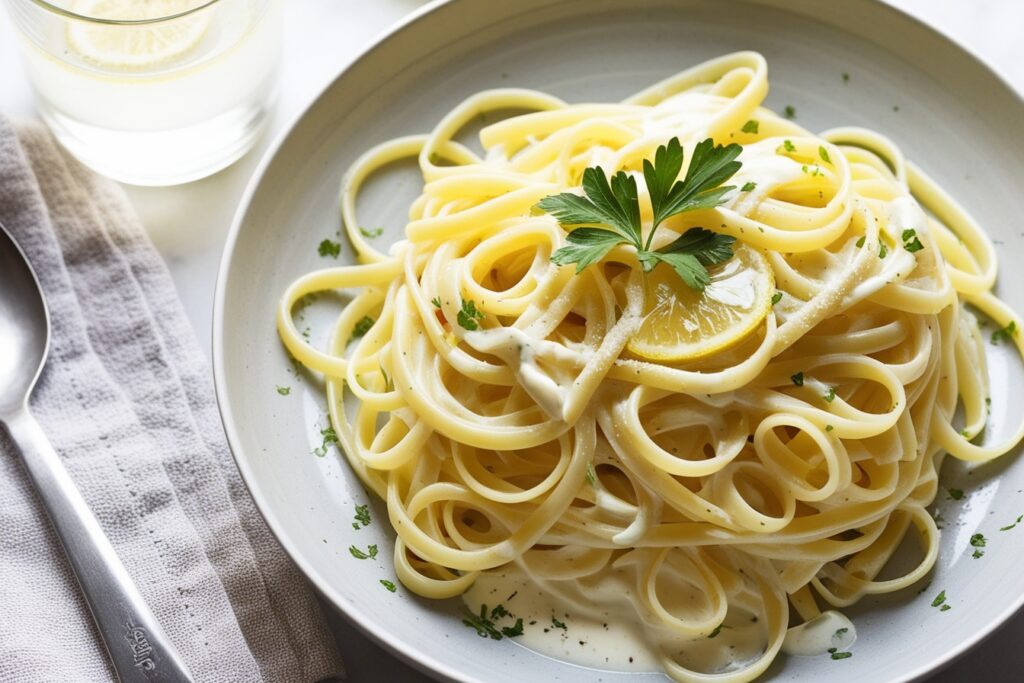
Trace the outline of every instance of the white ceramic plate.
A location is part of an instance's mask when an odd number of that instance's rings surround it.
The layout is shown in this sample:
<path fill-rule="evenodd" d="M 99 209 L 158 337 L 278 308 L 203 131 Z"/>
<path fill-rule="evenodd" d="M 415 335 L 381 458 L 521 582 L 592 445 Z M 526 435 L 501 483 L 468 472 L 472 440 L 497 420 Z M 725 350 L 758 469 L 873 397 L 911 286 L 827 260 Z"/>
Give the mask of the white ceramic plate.
<path fill-rule="evenodd" d="M 1017 184 L 1024 175 L 1024 104 L 1004 82 L 954 43 L 895 10 L 872 0 L 823 3 L 816 0 L 647 0 L 626 3 L 603 0 L 520 0 L 500 3 L 453 0 L 418 13 L 378 43 L 338 77 L 278 141 L 248 189 L 229 238 L 216 293 L 214 357 L 218 395 L 229 440 L 243 477 L 276 536 L 317 588 L 359 626 L 400 655 L 443 678 L 479 681 L 628 681 L 636 677 L 570 666 L 536 654 L 511 641 L 485 641 L 459 622 L 456 603 L 427 603 L 401 589 L 391 594 L 378 581 L 395 578 L 390 565 L 392 537 L 382 505 L 373 503 L 373 525 L 357 531 L 352 528 L 354 506 L 369 499 L 336 451 L 319 458 L 312 453 L 326 420 L 321 386 L 311 377 L 294 375 L 276 335 L 273 322 L 274 304 L 292 278 L 325 264 L 315 247 L 338 230 L 337 192 L 343 169 L 369 145 L 399 135 L 427 131 L 464 96 L 494 86 L 523 86 L 541 89 L 572 101 L 614 101 L 699 61 L 735 50 L 754 48 L 768 57 L 772 109 L 795 105 L 798 121 L 813 131 L 850 123 L 882 131 L 967 206 L 1001 246 L 1000 292 L 1018 310 L 1024 310 L 1024 269 L 1013 267 L 1022 257 L 1024 199 Z M 1024 599 L 1024 576 L 1017 559 L 1024 546 L 1024 529 L 997 531 L 1024 511 L 1024 468 L 1012 456 L 974 473 L 950 461 L 943 474 L 944 484 L 964 489 L 966 498 L 955 502 L 940 492 L 938 508 L 946 521 L 938 566 L 929 588 L 862 603 L 853 612 L 860 636 L 851 659 L 780 658 L 763 680 L 900 681 L 922 676 L 977 642 L 1015 611 Z M 370 185 L 360 209 L 364 225 L 386 227 L 378 244 L 394 240 L 403 228 L 408 202 L 419 189 L 415 174 L 400 174 Z M 1004 349 L 992 347 L 992 433 L 1020 411 L 1024 373 Z M 377 561 L 357 561 L 346 550 L 350 544 L 380 546 Z M 978 530 L 990 538 L 983 559 L 972 559 L 969 537 Z M 944 588 L 953 609 L 941 613 L 929 603 Z M 307 314 L 315 341 L 327 310 Z M 278 385 L 292 388 L 288 397 L 277 394 Z"/>

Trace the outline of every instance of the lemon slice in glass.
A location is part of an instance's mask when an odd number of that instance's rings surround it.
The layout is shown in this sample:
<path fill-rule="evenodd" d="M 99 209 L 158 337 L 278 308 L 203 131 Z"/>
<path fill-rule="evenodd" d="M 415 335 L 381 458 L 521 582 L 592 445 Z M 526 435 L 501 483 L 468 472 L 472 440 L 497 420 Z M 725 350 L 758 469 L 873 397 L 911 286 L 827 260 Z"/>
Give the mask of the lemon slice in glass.
<path fill-rule="evenodd" d="M 627 344 L 627 349 L 634 354 L 651 360 L 676 362 L 701 358 L 725 349 L 745 338 L 763 321 L 771 307 L 771 298 L 774 292 L 774 277 L 767 261 L 760 253 L 745 245 L 739 245 L 731 260 L 708 269 L 712 280 L 702 293 L 687 286 L 671 268 L 662 263 L 647 275 L 645 308 L 646 316 L 637 333 Z"/>
<path fill-rule="evenodd" d="M 68 23 L 67 38 L 69 46 L 85 61 L 105 67 L 127 70 L 137 70 L 170 62 L 191 50 L 202 40 L 209 23 L 209 15 L 205 12 L 157 23 L 134 25 L 110 25 L 73 21 Z M 173 16 L 202 4 L 196 0 L 82 0 L 74 4 L 73 11 L 85 16 L 115 20 L 137 20 Z"/>

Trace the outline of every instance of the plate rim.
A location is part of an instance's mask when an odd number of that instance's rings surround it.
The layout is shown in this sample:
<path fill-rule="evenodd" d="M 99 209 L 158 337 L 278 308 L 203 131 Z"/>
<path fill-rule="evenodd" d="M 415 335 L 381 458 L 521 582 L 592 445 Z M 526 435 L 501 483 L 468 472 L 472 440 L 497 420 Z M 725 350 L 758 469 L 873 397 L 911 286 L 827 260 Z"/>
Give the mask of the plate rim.
<path fill-rule="evenodd" d="M 272 164 L 292 133 L 346 73 L 355 68 L 375 51 L 392 41 L 407 28 L 446 6 L 464 4 L 471 0 L 432 0 L 407 14 L 376 34 L 356 56 L 337 70 L 285 123 L 265 150 L 251 175 L 237 204 L 219 261 L 212 310 L 211 355 L 216 403 L 232 459 L 248 492 L 272 534 L 307 581 L 350 623 L 392 655 L 431 677 L 469 683 L 475 681 L 426 651 L 413 645 L 395 642 L 388 633 L 363 620 L 346 598 L 333 589 L 329 581 L 308 564 L 301 549 L 293 542 L 277 519 L 272 506 L 263 496 L 257 477 L 250 468 L 241 444 L 240 431 L 233 415 L 225 377 L 224 306 L 229 271 L 246 214 L 268 167 Z M 1013 85 L 999 67 L 980 56 L 974 49 L 951 36 L 944 30 L 885 0 L 860 0 L 867 6 L 874 6 L 877 11 L 892 13 L 939 39 L 944 45 L 958 53 L 958 60 L 969 62 L 994 78 L 1024 113 L 1024 93 Z M 1024 590 L 984 626 L 930 663 L 892 679 L 892 683 L 908 683 L 934 676 L 971 651 L 1007 624 L 1012 617 L 1024 608 Z M 778 10 L 788 11 L 783 0 L 737 0 Z M 564 0 L 544 0 L 545 4 L 558 4 Z"/>

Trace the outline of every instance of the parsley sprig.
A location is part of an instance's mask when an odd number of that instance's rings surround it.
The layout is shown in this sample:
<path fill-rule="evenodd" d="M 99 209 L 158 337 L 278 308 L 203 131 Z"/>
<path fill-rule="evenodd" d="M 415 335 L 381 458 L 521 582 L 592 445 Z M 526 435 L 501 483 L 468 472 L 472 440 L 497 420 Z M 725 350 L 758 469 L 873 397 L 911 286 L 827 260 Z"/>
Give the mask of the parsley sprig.
<path fill-rule="evenodd" d="M 671 243 L 652 251 L 651 246 L 658 227 L 667 218 L 684 212 L 715 208 L 735 186 L 721 186 L 741 168 L 741 162 L 735 160 L 742 148 L 739 144 L 717 145 L 710 138 L 696 144 L 684 179 L 678 180 L 685 158 L 679 138 L 674 138 L 656 150 L 654 162 L 644 159 L 643 174 L 653 209 L 653 224 L 645 239 L 642 228 L 636 178 L 621 170 L 609 179 L 601 167 L 586 168 L 581 179 L 585 196 L 567 193 L 544 197 L 537 206 L 553 216 L 564 226 L 579 225 L 567 237 L 568 244 L 552 253 L 551 260 L 560 265 L 575 263 L 577 273 L 603 258 L 617 245 L 626 243 L 636 248 L 639 262 L 644 272 L 651 272 L 660 262 L 669 265 L 687 285 L 701 292 L 711 280 L 707 268 L 732 257 L 735 238 L 697 227 L 688 230 Z"/>

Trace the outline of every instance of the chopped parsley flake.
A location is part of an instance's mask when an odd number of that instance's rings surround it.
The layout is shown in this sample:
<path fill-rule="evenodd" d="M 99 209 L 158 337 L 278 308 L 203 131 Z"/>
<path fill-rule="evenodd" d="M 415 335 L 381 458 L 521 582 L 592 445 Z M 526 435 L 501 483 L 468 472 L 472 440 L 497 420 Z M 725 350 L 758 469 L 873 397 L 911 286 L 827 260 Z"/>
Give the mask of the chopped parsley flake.
<path fill-rule="evenodd" d="M 931 604 L 932 607 L 937 607 L 944 604 L 946 601 L 946 594 L 944 590 L 943 590 L 934 598 Z"/>
<path fill-rule="evenodd" d="M 759 131 L 759 121 L 751 119 L 746 122 L 743 126 L 741 130 L 744 133 L 757 134 Z"/>
<path fill-rule="evenodd" d="M 372 544 L 368 546 L 367 552 L 364 552 L 354 545 L 349 546 L 349 550 L 350 554 L 357 559 L 363 560 L 368 559 L 375 559 L 378 554 L 378 546 Z"/>
<path fill-rule="evenodd" d="M 784 109 L 784 114 L 785 118 L 790 119 L 794 119 L 796 115 L 796 110 L 794 106 L 790 105 L 786 105 Z"/>
<path fill-rule="evenodd" d="M 830 652 L 831 659 L 836 660 L 840 660 L 852 657 L 853 652 L 844 651 L 846 652 Z"/>
<path fill-rule="evenodd" d="M 559 628 L 567 632 L 567 627 L 565 623 L 559 620 L 553 616 L 551 621 L 554 628 Z"/>
<path fill-rule="evenodd" d="M 827 150 L 824 146 L 819 146 L 818 150 L 820 158 L 827 163 L 832 164 Z"/>
<path fill-rule="evenodd" d="M 802 371 L 799 371 L 791 376 L 791 380 L 794 385 L 799 386 L 803 386 L 804 382 L 804 375 Z"/>
<path fill-rule="evenodd" d="M 286 396 L 290 394 L 291 388 L 287 386 L 281 386 L 279 384 L 276 388 L 277 393 L 283 396 Z"/>
<path fill-rule="evenodd" d="M 795 145 L 788 139 L 783 141 L 783 145 L 776 150 L 778 153 L 780 149 L 781 150 L 792 153 L 796 151 Z"/>
<path fill-rule="evenodd" d="M 437 309 L 441 309 L 442 305 L 441 301 L 439 297 L 434 297 L 431 301 L 431 302 Z"/>
<path fill-rule="evenodd" d="M 350 340 L 362 337 L 371 329 L 375 322 L 373 318 L 369 316 L 365 316 L 354 324 Z"/>
<path fill-rule="evenodd" d="M 746 192 L 753 191 L 756 187 L 756 183 L 752 181 L 748 181 L 741 187 L 741 191 Z"/>
<path fill-rule="evenodd" d="M 378 237 L 383 234 L 383 228 L 378 227 L 371 230 L 361 227 L 360 226 L 359 231 L 364 237 L 372 239 Z"/>
<path fill-rule="evenodd" d="M 1006 326 L 993 332 L 991 336 L 991 343 L 995 345 L 1004 340 L 1011 341 L 1015 335 L 1016 337 L 1017 329 L 1015 321 L 1011 321 Z"/>
<path fill-rule="evenodd" d="M 833 636 L 834 638 L 838 638 L 847 633 L 849 629 L 846 627 L 841 628 L 837 629 Z"/>
<path fill-rule="evenodd" d="M 922 250 L 924 247 L 920 240 L 916 234 L 916 230 L 912 229 L 904 229 L 901 234 L 901 238 L 904 243 L 904 249 L 908 252 L 913 253 Z"/>
<path fill-rule="evenodd" d="M 478 321 L 483 320 L 485 316 L 482 312 L 478 311 L 473 300 L 463 300 L 461 309 L 457 315 L 457 321 L 460 326 L 467 330 L 472 331 L 479 329 Z"/>
<path fill-rule="evenodd" d="M 503 605 L 499 605 L 492 609 L 488 617 L 487 604 L 482 604 L 478 615 L 463 607 L 463 624 L 474 629 L 480 637 L 500 640 L 504 637 L 515 637 L 523 634 L 523 622 L 522 618 L 517 618 L 513 626 L 506 626 L 498 628 L 494 620 L 504 618 L 515 618 Z"/>
<path fill-rule="evenodd" d="M 379 582 L 384 588 L 393 593 L 396 592 L 397 588 L 396 584 L 389 580 L 381 579 Z"/>
<path fill-rule="evenodd" d="M 977 533 L 972 535 L 970 539 L 970 545 L 980 548 L 986 546 L 986 540 L 983 534 Z"/>
<path fill-rule="evenodd" d="M 1018 518 L 1011 524 L 1000 528 L 999 531 L 1005 531 L 1010 530 L 1014 528 L 1024 520 L 1024 515 L 1016 517 Z"/>
<path fill-rule="evenodd" d="M 844 72 L 842 74 L 842 79 L 844 83 L 844 84 L 848 83 L 850 79 L 850 75 L 848 73 Z"/>
<path fill-rule="evenodd" d="M 331 445 L 338 443 L 338 438 L 333 427 L 329 426 L 327 428 L 320 430 L 322 441 L 321 445 L 314 450 L 314 454 L 320 457 L 325 456 Z"/>
<path fill-rule="evenodd" d="M 979 550 L 975 549 L 971 556 L 975 559 L 981 558 L 984 554 L 984 551 Z"/>
<path fill-rule="evenodd" d="M 825 430 L 826 432 L 830 432 L 834 429 L 833 425 L 829 424 L 830 425 L 826 425 Z"/>
<path fill-rule="evenodd" d="M 882 259 L 886 258 L 887 254 L 887 248 L 885 244 L 880 242 L 879 254 L 879 258 Z"/>
<path fill-rule="evenodd" d="M 340 255 L 341 245 L 339 242 L 335 242 L 329 239 L 323 239 L 318 246 L 318 252 L 321 257 L 332 257 L 336 259 Z"/>
<path fill-rule="evenodd" d="M 592 462 L 588 464 L 586 474 L 586 479 L 589 485 L 596 488 L 597 484 L 597 477 L 596 470 Z"/>
<path fill-rule="evenodd" d="M 355 513 L 353 527 L 357 529 L 361 527 L 365 527 L 370 525 L 371 521 L 368 505 L 355 505 Z"/>
<path fill-rule="evenodd" d="M 721 624 L 716 626 L 714 630 L 708 635 L 708 639 L 712 639 L 718 636 L 725 626 Z"/>
<path fill-rule="evenodd" d="M 862 235 L 857 241 L 856 243 L 856 247 L 861 248 L 863 247 L 865 243 L 866 238 L 867 237 Z"/>
<path fill-rule="evenodd" d="M 835 399 L 836 395 L 835 387 L 830 386 L 827 393 L 823 397 L 826 402 L 831 402 Z"/>
<path fill-rule="evenodd" d="M 780 291 L 776 291 L 773 295 L 771 301 L 772 306 L 773 306 L 780 302 L 784 294 Z"/>
<path fill-rule="evenodd" d="M 515 637 L 523 635 L 523 618 L 517 618 L 513 627 L 502 627 L 501 632 L 507 637 Z"/>
<path fill-rule="evenodd" d="M 940 608 L 941 613 L 942 612 L 947 611 L 952 607 L 948 604 L 943 604 Z"/>
<path fill-rule="evenodd" d="M 961 500 L 964 496 L 963 490 L 954 488 L 948 488 L 947 491 L 950 498 L 954 500 Z"/>

